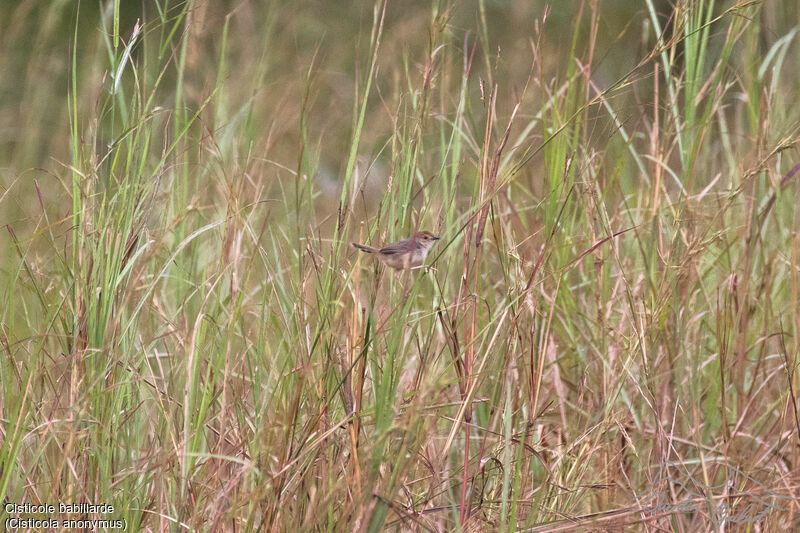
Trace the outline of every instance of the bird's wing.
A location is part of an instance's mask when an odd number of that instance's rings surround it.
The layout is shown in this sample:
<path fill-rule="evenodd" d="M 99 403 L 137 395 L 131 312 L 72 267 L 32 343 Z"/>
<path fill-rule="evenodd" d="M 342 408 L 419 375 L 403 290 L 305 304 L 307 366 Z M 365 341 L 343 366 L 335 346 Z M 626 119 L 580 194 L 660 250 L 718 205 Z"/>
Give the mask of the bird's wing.
<path fill-rule="evenodd" d="M 406 239 L 401 241 L 390 244 L 380 249 L 380 253 L 386 255 L 392 255 L 407 252 L 409 249 L 408 244 L 411 239 Z"/>

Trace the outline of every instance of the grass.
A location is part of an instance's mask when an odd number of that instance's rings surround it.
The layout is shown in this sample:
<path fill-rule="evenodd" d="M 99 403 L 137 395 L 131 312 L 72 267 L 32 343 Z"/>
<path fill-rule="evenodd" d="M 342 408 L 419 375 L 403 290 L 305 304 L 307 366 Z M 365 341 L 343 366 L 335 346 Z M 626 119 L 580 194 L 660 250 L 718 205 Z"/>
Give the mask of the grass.
<path fill-rule="evenodd" d="M 798 133 L 797 7 L 790 2 L 657 2 L 459 3 L 347 5 L 153 0 L 146 2 L 11 4 L 0 7 L 0 67 L 15 74 L 0 81 L 0 447 L 0 494 L 5 504 L 112 504 L 115 512 L 38 513 L 4 507 L 0 519 L 35 518 L 123 520 L 129 530 L 276 531 L 623 531 L 772 531 L 797 528 L 800 242 L 797 229 Z M 349 242 L 382 243 L 402 239 L 420 228 L 442 236 L 428 258 L 431 268 L 395 275 L 356 253 Z"/>

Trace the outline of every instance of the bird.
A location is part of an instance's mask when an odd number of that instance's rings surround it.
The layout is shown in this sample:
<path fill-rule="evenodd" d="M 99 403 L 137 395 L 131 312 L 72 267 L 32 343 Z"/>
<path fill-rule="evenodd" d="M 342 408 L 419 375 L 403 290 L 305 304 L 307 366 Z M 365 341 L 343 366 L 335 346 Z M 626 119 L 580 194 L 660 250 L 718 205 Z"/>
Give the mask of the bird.
<path fill-rule="evenodd" d="M 361 251 L 371 254 L 376 254 L 380 261 L 389 267 L 398 270 L 413 269 L 422 265 L 430 249 L 440 237 L 436 236 L 428 230 L 423 230 L 416 233 L 411 237 L 397 242 L 392 243 L 380 248 L 371 247 L 353 242 L 352 246 Z"/>

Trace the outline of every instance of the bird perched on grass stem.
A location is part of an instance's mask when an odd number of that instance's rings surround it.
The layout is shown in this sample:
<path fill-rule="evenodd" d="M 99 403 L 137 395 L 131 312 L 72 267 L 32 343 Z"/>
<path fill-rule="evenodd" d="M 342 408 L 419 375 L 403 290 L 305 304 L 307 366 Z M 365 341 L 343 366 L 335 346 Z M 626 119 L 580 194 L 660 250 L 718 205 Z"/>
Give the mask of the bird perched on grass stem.
<path fill-rule="evenodd" d="M 352 246 L 366 253 L 375 254 L 386 265 L 396 270 L 417 268 L 422 265 L 430 249 L 439 237 L 434 235 L 428 231 L 424 230 L 416 233 L 410 238 L 389 244 L 381 248 L 376 248 L 355 243 L 352 243 Z"/>

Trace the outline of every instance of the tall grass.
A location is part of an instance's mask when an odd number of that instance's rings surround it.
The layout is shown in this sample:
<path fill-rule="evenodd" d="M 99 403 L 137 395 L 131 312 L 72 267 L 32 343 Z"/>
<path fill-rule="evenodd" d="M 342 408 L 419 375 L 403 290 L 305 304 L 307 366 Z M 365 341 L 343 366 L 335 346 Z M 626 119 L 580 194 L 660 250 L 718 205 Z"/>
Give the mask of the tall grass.
<path fill-rule="evenodd" d="M 448 531 L 723 530 L 796 528 L 799 424 L 797 411 L 800 317 L 797 194 L 798 133 L 797 6 L 778 2 L 592 2 L 497 5 L 481 1 L 460 3 L 346 5 L 200 1 L 2 6 L 0 66 L 21 82 L 1 81 L 0 261 L 0 495 L 5 503 L 113 503 L 112 515 L 74 513 L 73 518 L 123 519 L 130 530 L 277 531 Z M 378 244 L 403 238 L 422 228 L 441 235 L 427 268 L 394 274 L 353 250 L 350 241 Z M 4 509 L 0 518 L 48 518 Z"/>

